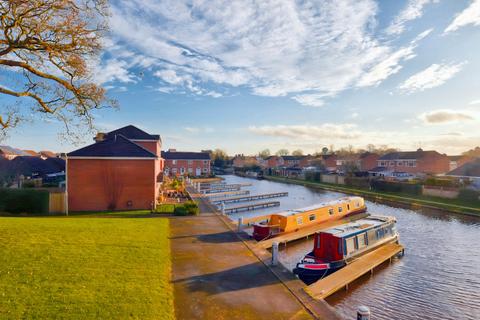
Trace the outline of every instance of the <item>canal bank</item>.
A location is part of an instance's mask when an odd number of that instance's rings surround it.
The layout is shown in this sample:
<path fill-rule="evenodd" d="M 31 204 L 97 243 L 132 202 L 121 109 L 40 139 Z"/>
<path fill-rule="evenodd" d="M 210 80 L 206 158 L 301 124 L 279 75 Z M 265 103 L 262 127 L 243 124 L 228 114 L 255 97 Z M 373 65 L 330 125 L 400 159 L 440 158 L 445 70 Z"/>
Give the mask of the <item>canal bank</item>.
<path fill-rule="evenodd" d="M 402 208 L 415 210 L 423 208 L 437 210 L 448 213 L 452 213 L 480 217 L 480 209 L 478 208 L 469 207 L 424 199 L 410 197 L 364 190 L 351 187 L 317 182 L 313 182 L 297 179 L 287 178 L 272 176 L 265 176 L 264 178 L 268 180 L 273 181 L 291 184 L 296 184 L 319 189 L 339 192 L 361 196 L 372 201 L 383 204 L 396 206 Z"/>
<path fill-rule="evenodd" d="M 175 294 L 175 311 L 177 319 L 340 319 L 326 302 L 314 300 L 303 291 L 303 283 L 297 279 L 284 266 L 268 267 L 270 254 L 262 248 L 255 249 L 243 232 L 239 233 L 234 232 L 235 226 L 227 217 L 219 215 L 213 207 L 204 199 L 200 198 L 190 189 L 192 197 L 200 203 L 201 215 L 192 217 L 172 217 L 171 220 L 172 278 Z"/>

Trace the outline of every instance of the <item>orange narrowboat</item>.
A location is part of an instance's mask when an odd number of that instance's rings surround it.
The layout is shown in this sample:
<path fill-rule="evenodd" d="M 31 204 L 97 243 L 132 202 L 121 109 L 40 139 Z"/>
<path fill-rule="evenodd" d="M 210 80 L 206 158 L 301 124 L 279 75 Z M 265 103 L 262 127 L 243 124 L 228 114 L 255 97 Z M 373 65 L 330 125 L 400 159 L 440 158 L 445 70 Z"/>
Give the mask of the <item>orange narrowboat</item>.
<path fill-rule="evenodd" d="M 346 197 L 336 200 L 318 204 L 300 209 L 287 210 L 283 212 L 273 214 L 263 222 L 254 224 L 253 233 L 254 238 L 259 241 L 274 237 L 281 234 L 298 231 L 303 228 L 317 224 L 341 219 L 347 216 L 359 213 L 363 213 L 367 210 L 364 199 L 361 197 L 351 196 L 353 197 Z"/>

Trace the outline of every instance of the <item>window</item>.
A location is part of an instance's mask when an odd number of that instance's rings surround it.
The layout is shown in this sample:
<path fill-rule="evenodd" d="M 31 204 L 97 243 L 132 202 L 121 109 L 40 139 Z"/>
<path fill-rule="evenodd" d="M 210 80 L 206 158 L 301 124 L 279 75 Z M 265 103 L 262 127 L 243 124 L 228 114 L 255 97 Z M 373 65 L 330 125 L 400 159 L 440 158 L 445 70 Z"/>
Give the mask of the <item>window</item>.
<path fill-rule="evenodd" d="M 185 173 L 185 168 L 183 167 L 180 168 L 180 173 L 183 174 Z"/>
<path fill-rule="evenodd" d="M 299 216 L 301 217 L 297 217 L 297 225 L 302 225 L 303 223 L 303 217 Z"/>
<path fill-rule="evenodd" d="M 193 173 L 193 170 L 190 166 L 188 169 L 188 173 Z"/>
<path fill-rule="evenodd" d="M 351 210 L 350 209 L 350 205 L 348 203 L 347 205 L 347 211 Z"/>
<path fill-rule="evenodd" d="M 188 164 L 190 167 L 193 163 L 193 160 L 188 160 Z"/>
<path fill-rule="evenodd" d="M 360 207 L 360 203 L 358 202 L 355 203 L 355 204 L 358 209 Z"/>
<path fill-rule="evenodd" d="M 316 247 L 319 248 L 320 248 L 321 242 L 321 238 L 320 234 L 317 234 L 317 238 L 316 241 L 317 239 Z"/>
<path fill-rule="evenodd" d="M 329 210 L 328 210 L 330 215 L 333 215 L 334 213 L 334 209 L 333 208 L 329 208 Z"/>
<path fill-rule="evenodd" d="M 343 210 L 343 208 L 342 207 L 338 207 L 338 211 L 340 214 Z"/>
<path fill-rule="evenodd" d="M 390 161 L 389 166 L 395 166 L 395 161 Z"/>
<path fill-rule="evenodd" d="M 205 160 L 203 161 L 204 165 L 208 165 L 208 160 Z"/>
<path fill-rule="evenodd" d="M 316 220 L 316 215 L 315 214 L 311 214 L 310 216 L 309 214 L 309 220 L 310 222 Z"/>
<path fill-rule="evenodd" d="M 203 172 L 205 173 L 208 172 L 208 168 L 203 168 Z"/>
<path fill-rule="evenodd" d="M 172 160 L 172 164 L 175 165 L 177 164 L 177 160 Z"/>
<path fill-rule="evenodd" d="M 404 164 L 404 162 L 402 161 L 398 161 L 397 164 L 397 166 L 403 166 Z"/>

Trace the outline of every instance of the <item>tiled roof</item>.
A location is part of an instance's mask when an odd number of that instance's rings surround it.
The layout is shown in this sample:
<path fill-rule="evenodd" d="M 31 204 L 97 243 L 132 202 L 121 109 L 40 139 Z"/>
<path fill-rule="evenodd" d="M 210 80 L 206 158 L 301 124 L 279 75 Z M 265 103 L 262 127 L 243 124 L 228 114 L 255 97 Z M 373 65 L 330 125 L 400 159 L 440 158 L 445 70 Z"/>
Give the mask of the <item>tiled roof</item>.
<path fill-rule="evenodd" d="M 379 158 L 379 160 L 394 160 L 401 159 L 399 160 L 418 159 L 422 158 L 425 156 L 434 154 L 437 155 L 441 155 L 436 151 L 430 151 L 416 150 L 418 151 L 398 152 L 392 152 L 384 155 Z"/>
<path fill-rule="evenodd" d="M 122 135 L 118 134 L 103 141 L 98 142 L 80 149 L 67 153 L 68 157 L 122 157 L 145 158 L 155 158 L 156 155 L 139 145 L 131 141 Z"/>
<path fill-rule="evenodd" d="M 449 160 L 452 161 L 457 161 L 465 157 L 466 156 L 460 155 L 457 155 L 453 156 L 448 156 Z"/>
<path fill-rule="evenodd" d="M 29 154 L 22 150 L 18 149 L 8 146 L 0 146 L 0 151 L 6 154 L 16 155 L 21 156 L 28 156 Z"/>
<path fill-rule="evenodd" d="M 65 170 L 65 165 L 63 162 L 63 167 L 56 163 L 50 161 L 44 160 L 40 157 L 24 156 L 19 156 L 12 160 L 11 161 L 11 169 L 17 174 L 29 175 L 36 174 L 44 175 L 46 174 L 57 173 Z"/>
<path fill-rule="evenodd" d="M 465 164 L 447 173 L 447 175 L 454 176 L 475 177 L 480 177 L 480 158 Z"/>
<path fill-rule="evenodd" d="M 176 152 L 162 151 L 161 155 L 163 159 L 170 160 L 210 160 L 210 154 L 205 152 Z"/>
<path fill-rule="evenodd" d="M 301 160 L 305 158 L 307 156 L 282 156 L 282 157 L 284 161 L 295 160 Z"/>
<path fill-rule="evenodd" d="M 160 140 L 160 136 L 158 135 L 152 135 L 132 125 L 130 125 L 111 131 L 106 134 L 107 138 L 109 138 L 119 134 L 122 135 L 128 139 L 133 140 Z"/>

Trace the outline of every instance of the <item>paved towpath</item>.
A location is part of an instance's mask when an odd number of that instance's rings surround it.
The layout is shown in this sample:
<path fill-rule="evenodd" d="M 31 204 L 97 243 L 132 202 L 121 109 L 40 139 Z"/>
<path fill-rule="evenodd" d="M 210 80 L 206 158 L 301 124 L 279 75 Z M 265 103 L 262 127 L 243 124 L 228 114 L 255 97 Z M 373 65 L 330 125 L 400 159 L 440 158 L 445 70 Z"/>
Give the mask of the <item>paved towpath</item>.
<path fill-rule="evenodd" d="M 206 201 L 201 201 L 200 206 L 202 214 L 196 217 L 172 217 L 170 221 L 171 232 L 172 266 L 172 281 L 174 285 L 175 297 L 175 311 L 177 319 L 310 319 L 315 318 L 292 292 L 265 265 L 253 251 L 232 231 L 221 217 L 213 213 L 213 209 Z"/>

